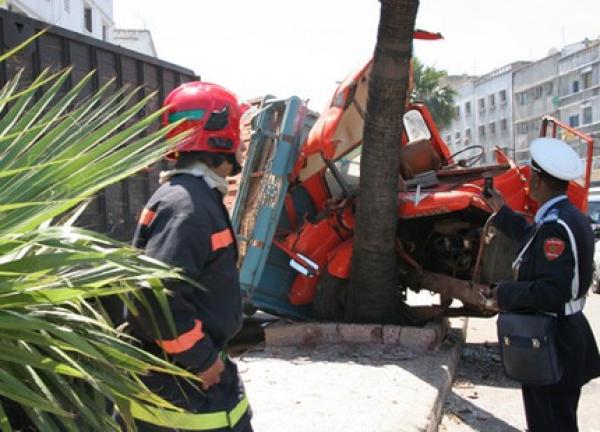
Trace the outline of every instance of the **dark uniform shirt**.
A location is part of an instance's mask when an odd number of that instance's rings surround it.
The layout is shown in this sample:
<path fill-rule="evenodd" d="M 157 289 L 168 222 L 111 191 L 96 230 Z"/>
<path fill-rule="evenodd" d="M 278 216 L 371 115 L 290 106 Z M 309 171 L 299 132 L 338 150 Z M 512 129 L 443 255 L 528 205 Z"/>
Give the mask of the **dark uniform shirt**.
<path fill-rule="evenodd" d="M 141 305 L 139 317 L 130 318 L 133 335 L 139 338 L 147 351 L 161 356 L 163 348 L 173 362 L 195 373 L 201 372 L 213 364 L 228 342 L 242 326 L 242 309 L 237 267 L 237 247 L 227 211 L 223 205 L 221 193 L 209 187 L 202 178 L 186 174 L 180 174 L 173 177 L 156 191 L 144 208 L 134 238 L 134 246 L 144 250 L 145 254 L 179 268 L 202 288 L 183 281 L 166 281 L 165 285 L 171 292 L 168 298 L 177 333 L 172 335 L 169 325 L 162 318 L 161 308 L 153 296 L 147 296 L 158 322 L 158 335 L 150 318 Z M 234 364 L 226 359 L 226 369 L 221 376 L 221 381 L 206 392 L 201 392 L 187 381 L 156 373 L 144 379 L 149 388 L 177 405 L 193 412 L 204 413 L 232 410 L 243 396 L 243 389 Z"/>
<path fill-rule="evenodd" d="M 600 375 L 600 357 L 594 337 L 587 320 L 581 312 L 571 313 L 570 306 L 566 306 L 571 300 L 584 298 L 591 283 L 593 267 L 594 239 L 588 218 L 576 209 L 566 198 L 557 202 L 547 210 L 540 224 L 528 224 L 524 217 L 514 212 L 506 206 L 501 207 L 494 220 L 495 225 L 511 238 L 520 241 L 523 249 L 531 239 L 529 246 L 523 251 L 515 281 L 501 281 L 497 288 L 498 304 L 501 310 L 540 312 L 554 313 L 558 315 L 557 334 L 558 353 L 564 370 L 559 386 L 577 387 Z M 576 256 L 573 252 L 572 240 L 576 246 Z M 568 231 L 560 221 L 568 226 Z M 577 278 L 575 273 L 577 259 Z"/>

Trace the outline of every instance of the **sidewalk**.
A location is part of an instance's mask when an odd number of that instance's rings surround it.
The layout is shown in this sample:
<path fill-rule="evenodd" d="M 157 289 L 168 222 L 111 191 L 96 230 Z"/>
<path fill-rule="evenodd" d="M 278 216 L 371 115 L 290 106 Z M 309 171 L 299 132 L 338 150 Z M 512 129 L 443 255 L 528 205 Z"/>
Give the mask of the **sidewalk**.
<path fill-rule="evenodd" d="M 498 353 L 495 319 L 476 319 L 470 318 L 467 332 L 467 341 L 463 351 L 452 392 L 445 405 L 443 418 L 439 430 L 443 432 L 470 432 L 474 431 L 497 432 L 509 432 L 524 431 L 526 426 L 520 390 L 516 383 L 508 380 L 504 377 Z M 598 413 L 598 400 L 600 400 L 600 379 L 596 379 L 584 387 L 580 401 L 578 416 L 580 432 L 600 432 L 600 417 Z M 593 329 L 596 339 L 600 344 L 600 295 L 593 295 L 589 297 L 585 310 L 585 313 Z"/>
<path fill-rule="evenodd" d="M 465 320 L 453 320 L 451 332 L 446 342 L 435 352 L 419 353 L 395 346 L 338 344 L 313 347 L 273 347 L 254 350 L 243 355 L 237 362 L 246 386 L 254 414 L 253 426 L 256 432 L 284 431 L 289 432 L 398 432 L 435 431 L 440 418 L 443 402 L 450 389 L 464 335 Z"/>

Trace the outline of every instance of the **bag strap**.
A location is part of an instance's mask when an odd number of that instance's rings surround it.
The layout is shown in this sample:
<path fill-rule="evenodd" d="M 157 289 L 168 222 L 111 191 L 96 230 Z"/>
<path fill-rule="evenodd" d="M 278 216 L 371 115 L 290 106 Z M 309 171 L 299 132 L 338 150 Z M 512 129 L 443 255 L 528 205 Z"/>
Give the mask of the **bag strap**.
<path fill-rule="evenodd" d="M 513 261 L 512 265 L 513 273 L 514 271 L 515 281 L 517 278 L 518 270 L 522 260 L 522 257 L 529 247 L 533 241 L 537 234 L 542 224 L 538 224 L 535 229 L 534 233 L 532 234 L 530 238 L 524 246 L 520 251 L 515 260 Z"/>
<path fill-rule="evenodd" d="M 572 315 L 582 311 L 585 305 L 585 297 L 578 297 L 579 291 L 579 267 L 577 245 L 572 231 L 566 222 L 553 214 L 549 219 L 543 221 L 537 225 L 533 234 L 519 253 L 516 259 L 513 261 L 512 266 L 516 280 L 519 267 L 521 263 L 523 255 L 528 249 L 535 238 L 541 227 L 545 222 L 555 222 L 561 225 L 566 230 L 574 257 L 574 273 L 571 285 L 571 300 L 564 305 L 564 315 Z"/>
<path fill-rule="evenodd" d="M 579 267 L 577 245 L 572 231 L 566 222 L 560 218 L 555 221 L 560 224 L 566 231 L 568 235 L 573 253 L 575 265 L 574 266 L 574 274 L 571 285 L 571 300 L 565 304 L 565 309 L 564 311 L 565 315 L 571 315 L 581 311 L 585 304 L 585 297 L 578 298 L 580 282 L 579 277 Z"/>

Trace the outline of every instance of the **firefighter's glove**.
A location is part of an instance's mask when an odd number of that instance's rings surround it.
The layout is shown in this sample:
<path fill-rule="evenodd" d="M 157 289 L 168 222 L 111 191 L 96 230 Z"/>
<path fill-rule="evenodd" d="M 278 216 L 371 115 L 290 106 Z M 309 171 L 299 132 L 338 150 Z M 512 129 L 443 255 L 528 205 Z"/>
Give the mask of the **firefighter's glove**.
<path fill-rule="evenodd" d="M 209 389 L 214 385 L 220 383 L 220 377 L 225 368 L 225 365 L 221 357 L 222 356 L 218 356 L 214 363 L 207 369 L 199 374 L 201 381 L 201 388 L 205 391 Z"/>

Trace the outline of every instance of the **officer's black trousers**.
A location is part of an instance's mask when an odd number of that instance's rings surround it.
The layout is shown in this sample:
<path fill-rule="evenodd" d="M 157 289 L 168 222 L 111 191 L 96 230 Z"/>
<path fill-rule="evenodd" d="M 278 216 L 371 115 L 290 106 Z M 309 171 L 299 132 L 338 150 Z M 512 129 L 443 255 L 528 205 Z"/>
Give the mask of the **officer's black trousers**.
<path fill-rule="evenodd" d="M 577 432 L 577 410 L 581 389 L 580 387 L 566 390 L 561 389 L 557 390 L 555 386 L 532 386 L 522 385 L 522 391 L 526 417 L 528 428 L 528 432 Z"/>

